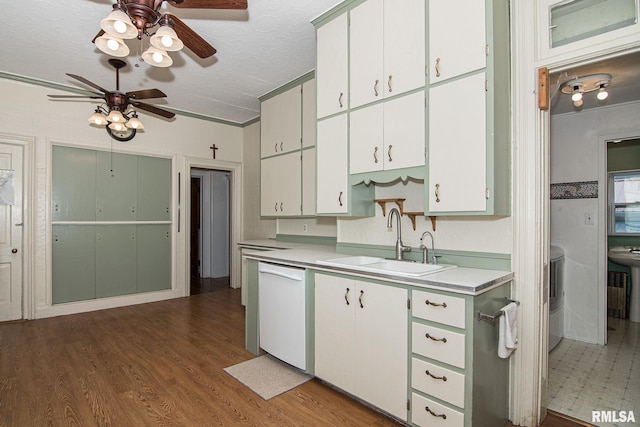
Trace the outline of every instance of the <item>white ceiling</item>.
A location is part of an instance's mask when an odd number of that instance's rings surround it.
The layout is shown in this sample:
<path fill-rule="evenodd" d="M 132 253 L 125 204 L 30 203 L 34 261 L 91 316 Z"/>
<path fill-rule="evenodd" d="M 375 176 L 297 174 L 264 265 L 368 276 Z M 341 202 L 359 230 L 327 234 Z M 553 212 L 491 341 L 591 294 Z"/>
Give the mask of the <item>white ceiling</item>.
<path fill-rule="evenodd" d="M 166 100 L 148 102 L 158 105 L 237 123 L 244 123 L 259 116 L 259 97 L 315 68 L 315 31 L 310 21 L 342 0 L 248 0 L 248 9 L 244 11 L 192 9 L 176 9 L 164 3 L 163 11 L 173 13 L 218 50 L 212 58 L 201 59 L 187 49 L 169 54 L 175 62 L 170 68 L 156 68 L 138 60 L 140 42 L 136 39 L 127 41 L 132 53 L 126 59 L 129 65 L 121 70 L 120 89 L 125 92 L 142 89 L 158 88 L 167 94 Z M 109 90 L 115 90 L 115 71 L 107 62 L 109 57 L 98 50 L 91 41 L 100 29 L 99 22 L 111 12 L 114 0 L 84 0 L 62 1 L 39 0 L 2 1 L 3 45 L 0 60 L 0 71 L 81 89 L 92 89 L 69 77 L 65 73 L 79 75 Z"/>

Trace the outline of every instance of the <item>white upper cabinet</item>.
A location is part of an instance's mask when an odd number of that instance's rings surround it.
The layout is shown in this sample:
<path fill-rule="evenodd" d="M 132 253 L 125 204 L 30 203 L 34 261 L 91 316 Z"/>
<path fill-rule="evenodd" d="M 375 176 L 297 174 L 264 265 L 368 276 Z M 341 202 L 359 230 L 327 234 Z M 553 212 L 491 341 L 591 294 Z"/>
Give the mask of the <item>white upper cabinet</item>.
<path fill-rule="evenodd" d="M 300 150 L 298 151 L 261 160 L 261 216 L 297 216 L 301 215 L 302 205 L 302 163 Z"/>
<path fill-rule="evenodd" d="M 391 0 L 369 0 L 350 10 L 350 109 L 381 99 L 399 94 L 424 86 L 425 80 L 425 0 L 408 0 L 399 2 Z"/>
<path fill-rule="evenodd" d="M 347 14 L 345 13 L 332 20 L 317 29 L 317 65 L 316 69 L 317 89 L 317 118 L 325 117 L 348 109 L 348 37 Z"/>
<path fill-rule="evenodd" d="M 317 169 L 316 173 L 317 185 L 317 198 L 316 209 L 318 214 L 346 214 L 348 210 L 348 167 L 347 160 L 348 156 L 347 145 L 347 115 L 343 114 L 325 120 L 319 121 L 317 125 L 317 134 L 316 159 Z"/>
<path fill-rule="evenodd" d="M 429 0 L 429 80 L 432 84 L 473 71 L 485 68 L 486 64 L 487 47 L 485 27 L 485 1 L 475 0 Z"/>
<path fill-rule="evenodd" d="M 287 91 L 267 99 L 261 103 L 261 156 L 264 157 L 301 149 L 302 93 L 300 86 L 295 86 Z"/>
<path fill-rule="evenodd" d="M 302 147 L 304 148 L 311 147 L 316 145 L 316 79 L 312 79 L 302 84 Z"/>

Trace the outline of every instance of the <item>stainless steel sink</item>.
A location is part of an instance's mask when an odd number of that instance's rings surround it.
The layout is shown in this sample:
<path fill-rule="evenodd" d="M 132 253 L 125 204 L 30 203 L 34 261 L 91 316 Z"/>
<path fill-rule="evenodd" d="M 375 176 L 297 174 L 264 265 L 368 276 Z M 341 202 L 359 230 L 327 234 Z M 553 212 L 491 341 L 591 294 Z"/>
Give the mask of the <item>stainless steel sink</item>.
<path fill-rule="evenodd" d="M 359 256 L 353 256 L 323 260 L 319 260 L 317 264 L 348 268 L 361 271 L 390 274 L 407 277 L 417 277 L 454 268 L 457 266 L 444 264 L 440 265 L 417 263 L 418 262 L 391 260 L 377 257 Z"/>

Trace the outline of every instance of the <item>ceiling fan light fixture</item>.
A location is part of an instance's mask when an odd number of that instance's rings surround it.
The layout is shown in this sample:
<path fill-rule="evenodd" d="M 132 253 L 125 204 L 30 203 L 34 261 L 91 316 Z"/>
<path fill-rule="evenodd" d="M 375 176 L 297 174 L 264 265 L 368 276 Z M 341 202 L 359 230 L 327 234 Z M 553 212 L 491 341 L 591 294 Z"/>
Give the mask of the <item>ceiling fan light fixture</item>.
<path fill-rule="evenodd" d="M 116 131 L 122 131 L 126 129 L 126 127 L 125 123 L 114 122 L 109 124 L 109 128 Z"/>
<path fill-rule="evenodd" d="M 158 30 L 150 39 L 150 43 L 155 47 L 161 50 L 170 51 L 177 51 L 181 50 L 184 46 L 183 42 L 179 39 L 175 30 L 168 25 L 162 25 Z"/>
<path fill-rule="evenodd" d="M 147 63 L 153 66 L 160 67 L 168 67 L 172 65 L 173 61 L 166 51 L 157 48 L 151 45 L 142 55 L 143 60 Z"/>
<path fill-rule="evenodd" d="M 99 107 L 98 107 L 94 113 L 88 120 L 90 124 L 98 126 L 103 126 L 107 125 L 108 122 L 106 118 L 102 113 Z"/>
<path fill-rule="evenodd" d="M 144 127 L 142 123 L 138 118 L 138 114 L 134 112 L 133 116 L 126 122 L 126 127 L 139 130 L 144 129 Z"/>
<path fill-rule="evenodd" d="M 578 102 L 582 100 L 582 96 L 581 87 L 580 85 L 575 85 L 573 89 L 573 92 L 571 98 L 574 103 Z"/>
<path fill-rule="evenodd" d="M 109 55 L 117 57 L 125 57 L 130 54 L 130 50 L 121 38 L 116 37 L 108 34 L 104 34 L 96 39 L 95 42 L 96 46 L 103 52 Z"/>
<path fill-rule="evenodd" d="M 113 11 L 105 18 L 101 21 L 100 25 L 103 31 L 113 36 L 125 39 L 132 39 L 138 37 L 138 29 L 132 22 L 130 16 L 121 10 L 117 9 L 115 4 Z"/>
<path fill-rule="evenodd" d="M 122 113 L 118 110 L 114 109 L 112 109 L 107 117 L 107 121 L 111 122 L 112 124 L 115 123 L 124 123 L 126 120 Z"/>
<path fill-rule="evenodd" d="M 603 83 L 600 83 L 597 95 L 596 95 L 598 100 L 603 101 L 607 99 L 609 94 L 608 95 L 608 91 L 606 89 L 607 84 L 605 82 L 601 82 Z"/>

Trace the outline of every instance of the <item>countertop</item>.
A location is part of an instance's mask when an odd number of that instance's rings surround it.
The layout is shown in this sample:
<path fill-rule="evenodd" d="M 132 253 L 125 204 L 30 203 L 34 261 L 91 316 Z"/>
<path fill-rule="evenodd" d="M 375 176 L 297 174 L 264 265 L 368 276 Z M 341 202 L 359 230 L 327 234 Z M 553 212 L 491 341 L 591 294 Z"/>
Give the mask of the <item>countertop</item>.
<path fill-rule="evenodd" d="M 478 295 L 513 279 L 513 273 L 505 271 L 460 267 L 416 277 L 404 277 L 395 275 L 360 271 L 354 268 L 329 266 L 320 264 L 317 262 L 340 257 L 348 257 L 353 255 L 337 253 L 334 245 L 318 245 L 286 242 L 268 239 L 266 240 L 253 240 L 240 242 L 239 246 L 246 249 L 242 254 L 247 258 L 278 264 L 304 268 L 309 268 L 320 271 L 331 271 L 360 277 L 391 281 L 429 289 L 435 289 L 470 295 Z"/>

